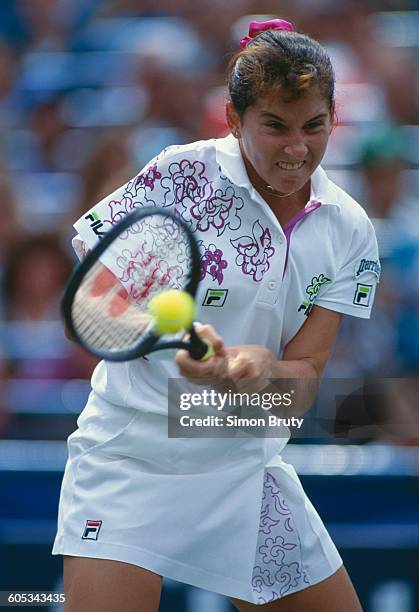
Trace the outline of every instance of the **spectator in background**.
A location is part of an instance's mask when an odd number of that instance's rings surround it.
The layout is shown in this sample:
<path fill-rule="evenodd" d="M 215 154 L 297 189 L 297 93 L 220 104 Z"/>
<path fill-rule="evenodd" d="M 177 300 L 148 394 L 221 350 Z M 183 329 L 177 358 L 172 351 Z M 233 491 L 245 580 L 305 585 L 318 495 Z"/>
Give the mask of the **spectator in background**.
<path fill-rule="evenodd" d="M 10 179 L 5 170 L 0 170 L 0 277 L 1 277 L 4 261 L 8 253 L 13 247 L 21 234 L 21 230 L 18 219 L 15 199 L 11 184 Z"/>
<path fill-rule="evenodd" d="M 132 175 L 131 160 L 130 152 L 124 135 L 111 134 L 99 140 L 89 159 L 87 161 L 82 172 L 82 179 L 84 191 L 78 212 L 81 214 L 90 209 L 93 203 L 99 201 L 118 187 L 128 181 Z M 72 211 L 71 218 L 74 219 L 74 212 Z"/>
<path fill-rule="evenodd" d="M 139 75 L 141 82 L 146 85 L 149 95 L 148 113 L 144 119 L 150 124 L 154 124 L 170 127 L 176 127 L 184 131 L 186 140 L 202 138 L 201 124 L 202 120 L 202 100 L 212 87 L 220 84 L 221 79 L 216 74 L 208 73 L 201 74 L 189 71 L 176 71 L 167 66 L 158 57 L 154 57 L 142 65 Z"/>
<path fill-rule="evenodd" d="M 376 317 L 386 312 L 390 315 L 390 321 L 382 325 L 380 335 L 388 337 L 393 334 L 394 349 L 387 356 L 389 362 L 395 361 L 395 374 L 404 376 L 413 375 L 418 376 L 419 370 L 419 194 L 410 189 L 407 177 L 407 152 L 409 148 L 408 142 L 400 128 L 393 126 L 378 126 L 370 136 L 362 144 L 359 161 L 362 169 L 365 187 L 368 210 L 374 224 L 384 263 L 384 274 L 376 305 Z"/>
<path fill-rule="evenodd" d="M 358 398 L 347 402 L 340 415 L 344 422 L 367 425 L 371 421 L 379 427 L 372 429 L 372 439 L 379 438 L 399 445 L 417 444 L 419 433 L 417 425 L 417 400 L 419 365 L 419 201 L 409 186 L 406 177 L 408 144 L 401 129 L 392 125 L 376 125 L 360 143 L 357 159 L 363 180 L 364 195 L 362 199 L 376 231 L 383 271 L 376 294 L 373 314 L 367 326 L 361 321 L 343 320 L 333 355 L 326 376 L 340 378 L 360 378 L 368 380 L 363 404 Z"/>
<path fill-rule="evenodd" d="M 17 214 L 16 202 L 9 178 L 5 169 L 1 169 L 0 172 L 0 318 L 2 318 L 4 311 L 4 300 L 1 279 L 3 278 L 5 262 L 10 252 L 18 241 L 22 233 Z M 2 358 L 0 353 L 0 363 Z"/>
<path fill-rule="evenodd" d="M 72 268 L 72 262 L 57 237 L 53 235 L 38 235 L 26 237 L 17 244 L 9 252 L 4 265 L 3 286 L 6 318 L 10 320 L 29 321 L 36 321 L 55 320 L 60 318 L 59 309 L 59 302 L 62 290 Z"/>
<path fill-rule="evenodd" d="M 57 171 L 57 161 L 56 157 L 57 151 L 57 145 L 66 128 L 66 126 L 61 117 L 61 101 L 59 95 L 44 101 L 34 106 L 29 116 L 29 125 L 36 139 L 38 155 L 36 162 L 39 167 L 35 170 L 42 171 Z"/>
<path fill-rule="evenodd" d="M 10 374 L 9 369 L 9 362 L 4 357 L 0 342 L 0 439 L 2 436 L 3 432 L 6 432 L 12 420 L 12 416 L 10 411 L 7 400 L 7 391 L 6 387 L 8 378 Z"/>
<path fill-rule="evenodd" d="M 17 0 L 13 11 L 17 38 L 24 42 L 25 46 L 33 51 L 59 51 L 65 49 L 67 45 L 67 29 L 68 25 L 63 18 L 62 3 L 52 0 Z"/>
<path fill-rule="evenodd" d="M 409 143 L 403 132 L 399 127 L 389 124 L 377 124 L 370 128 L 364 138 L 360 140 L 357 161 L 360 167 L 363 181 L 365 207 L 375 222 L 381 249 L 385 256 L 395 248 L 397 242 L 410 237 L 419 240 L 419 200 L 409 187 L 405 172 L 408 167 L 408 157 Z"/>
<path fill-rule="evenodd" d="M 89 378 L 97 362 L 77 345 L 65 339 L 60 314 L 60 302 L 64 286 L 72 269 L 72 261 L 55 234 L 28 236 L 18 242 L 10 251 L 5 262 L 3 280 L 3 287 L 5 318 L 11 324 L 8 339 L 8 346 L 10 358 L 10 373 L 17 377 L 41 379 L 46 378 Z"/>
<path fill-rule="evenodd" d="M 383 93 L 386 107 L 381 117 L 376 116 L 376 120 L 384 119 L 385 113 L 399 123 L 412 124 L 418 123 L 418 97 L 413 85 L 417 76 L 417 67 L 413 53 L 408 47 L 403 48 L 389 45 L 384 34 L 380 33 L 373 18 L 378 10 L 385 10 L 384 3 L 365 2 L 364 0 L 347 0 L 340 2 L 333 0 L 323 0 L 317 3 L 310 3 L 310 8 L 305 1 L 297 0 L 296 5 L 299 9 L 302 28 L 311 32 L 327 46 L 337 51 L 339 59 L 337 67 L 337 81 L 357 84 L 373 84 Z M 370 112 L 371 98 L 365 89 L 366 94 L 362 101 L 366 112 Z M 353 100 L 347 100 L 347 104 L 353 104 Z M 360 101 L 354 103 L 359 105 Z"/>
<path fill-rule="evenodd" d="M 1 289 L 1 281 L 3 274 L 4 261 L 7 257 L 9 252 L 20 238 L 21 230 L 16 213 L 16 208 L 14 199 L 9 180 L 4 169 L 1 169 L 0 174 L 0 321 L 3 319 L 4 307 L 3 297 Z M 6 395 L 6 382 L 11 372 L 11 365 L 3 345 L 2 339 L 0 335 L 0 433 L 6 430 L 11 420 L 11 416 L 7 406 Z"/>
<path fill-rule="evenodd" d="M 18 121 L 19 106 L 16 91 L 16 84 L 18 68 L 17 60 L 14 55 L 11 46 L 7 45 L 0 37 L 0 134 L 3 136 L 10 128 L 15 127 Z"/>
<path fill-rule="evenodd" d="M 378 125 L 362 140 L 358 153 L 358 161 L 362 176 L 364 194 L 361 198 L 375 228 L 384 272 L 378 285 L 373 315 L 367 327 L 360 321 L 343 321 L 333 357 L 329 366 L 329 376 L 343 377 L 384 376 L 400 376 L 419 369 L 419 222 L 419 202 L 407 188 L 405 171 L 407 144 L 400 129 L 390 125 Z"/>

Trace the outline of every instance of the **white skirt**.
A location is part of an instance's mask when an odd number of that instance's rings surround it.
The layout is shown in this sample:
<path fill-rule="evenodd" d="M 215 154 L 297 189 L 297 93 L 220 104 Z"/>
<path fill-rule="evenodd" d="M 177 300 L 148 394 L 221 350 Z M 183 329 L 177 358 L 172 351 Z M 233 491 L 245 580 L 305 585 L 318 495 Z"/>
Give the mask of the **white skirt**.
<path fill-rule="evenodd" d="M 292 466 L 283 462 L 277 452 L 287 440 L 269 440 L 241 437 L 230 439 L 171 439 L 167 437 L 167 421 L 164 416 L 114 406 L 92 393 L 85 409 L 78 420 L 79 429 L 68 439 L 69 458 L 66 467 L 61 492 L 57 533 L 52 554 L 92 557 L 121 561 L 142 567 L 168 578 L 257 604 L 263 604 L 318 583 L 334 573 L 343 564 L 339 554 L 316 511 L 307 497 Z"/>

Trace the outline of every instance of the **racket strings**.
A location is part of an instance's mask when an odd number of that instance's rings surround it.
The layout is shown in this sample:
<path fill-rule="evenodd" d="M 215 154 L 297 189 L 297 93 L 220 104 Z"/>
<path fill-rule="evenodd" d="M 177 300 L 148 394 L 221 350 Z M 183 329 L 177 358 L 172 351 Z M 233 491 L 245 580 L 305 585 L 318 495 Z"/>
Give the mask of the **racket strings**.
<path fill-rule="evenodd" d="M 117 321 L 105 316 L 100 306 L 94 310 L 90 308 L 91 313 L 87 318 L 85 313 L 86 307 L 86 303 L 79 300 L 74 304 L 73 311 L 73 316 L 74 324 L 79 335 L 83 339 L 85 343 L 92 347 L 113 350 L 124 349 L 133 344 L 135 344 L 148 328 L 151 319 L 147 317 L 146 320 L 139 320 L 139 316 L 133 317 L 129 321 L 127 317 L 124 317 L 124 321 Z"/>
<path fill-rule="evenodd" d="M 156 213 L 148 216 L 131 226 L 112 243 L 112 249 L 115 254 L 114 265 L 110 270 L 98 260 L 86 274 L 78 287 L 73 299 L 71 314 L 73 326 L 78 336 L 87 348 L 99 354 L 103 351 L 121 353 L 137 347 L 153 327 L 155 319 L 147 310 L 147 304 L 154 295 L 169 289 L 181 289 L 185 287 L 189 278 L 191 262 L 191 248 L 187 233 L 175 220 Z"/>
<path fill-rule="evenodd" d="M 97 349 L 114 350 L 121 350 L 139 342 L 138 341 L 152 325 L 153 317 L 145 311 L 140 309 L 137 305 L 130 303 L 128 296 L 120 297 L 122 286 L 116 278 L 113 286 L 99 295 L 93 295 L 93 289 L 101 267 L 95 266 L 89 273 L 79 288 L 74 300 L 72 312 L 73 324 L 78 334 L 86 344 Z M 112 306 L 116 300 L 124 303 L 119 306 L 120 312 L 115 316 L 111 316 Z"/>

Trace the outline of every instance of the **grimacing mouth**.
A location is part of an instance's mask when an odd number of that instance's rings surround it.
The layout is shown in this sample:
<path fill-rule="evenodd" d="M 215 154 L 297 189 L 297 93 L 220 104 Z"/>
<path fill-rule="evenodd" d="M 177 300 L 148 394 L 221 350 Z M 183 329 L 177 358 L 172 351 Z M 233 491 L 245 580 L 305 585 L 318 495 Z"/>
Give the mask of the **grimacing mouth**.
<path fill-rule="evenodd" d="M 300 160 L 297 162 L 288 162 L 280 161 L 276 162 L 276 166 L 280 168 L 280 169 L 292 171 L 298 170 L 307 162 L 304 160 Z"/>

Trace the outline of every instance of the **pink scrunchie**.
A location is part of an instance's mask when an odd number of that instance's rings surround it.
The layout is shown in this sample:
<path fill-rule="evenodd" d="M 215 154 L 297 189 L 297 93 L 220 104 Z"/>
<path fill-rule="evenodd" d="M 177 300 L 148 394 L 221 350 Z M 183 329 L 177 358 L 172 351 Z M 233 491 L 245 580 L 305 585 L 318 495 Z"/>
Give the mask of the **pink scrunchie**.
<path fill-rule="evenodd" d="M 247 44 L 259 34 L 267 30 L 283 30 L 294 31 L 295 29 L 292 23 L 281 19 L 275 19 L 262 22 L 252 21 L 249 25 L 249 32 L 247 36 L 241 39 L 240 44 L 240 48 L 243 49 L 247 46 Z"/>

